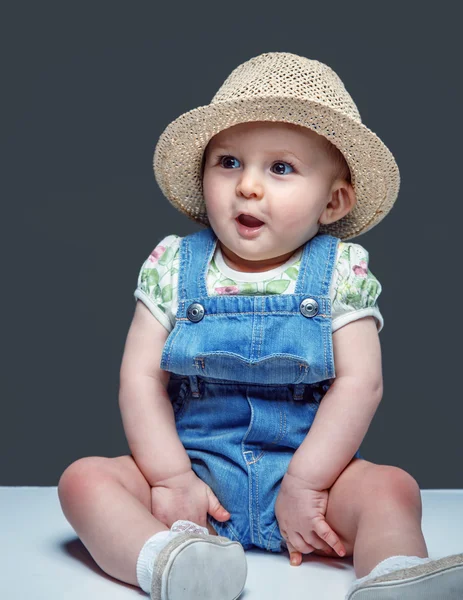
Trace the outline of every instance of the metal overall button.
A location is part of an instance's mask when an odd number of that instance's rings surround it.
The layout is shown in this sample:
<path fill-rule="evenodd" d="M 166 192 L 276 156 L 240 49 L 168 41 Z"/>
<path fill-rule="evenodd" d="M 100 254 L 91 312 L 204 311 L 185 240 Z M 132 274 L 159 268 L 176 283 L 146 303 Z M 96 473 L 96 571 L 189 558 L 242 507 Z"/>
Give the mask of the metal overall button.
<path fill-rule="evenodd" d="M 190 321 L 195 322 L 197 322 L 201 320 L 204 316 L 204 307 L 199 303 L 193 303 L 188 307 L 187 312 L 187 317 Z"/>
<path fill-rule="evenodd" d="M 319 306 L 317 301 L 312 298 L 305 298 L 300 304 L 300 311 L 304 317 L 314 317 L 319 311 Z"/>

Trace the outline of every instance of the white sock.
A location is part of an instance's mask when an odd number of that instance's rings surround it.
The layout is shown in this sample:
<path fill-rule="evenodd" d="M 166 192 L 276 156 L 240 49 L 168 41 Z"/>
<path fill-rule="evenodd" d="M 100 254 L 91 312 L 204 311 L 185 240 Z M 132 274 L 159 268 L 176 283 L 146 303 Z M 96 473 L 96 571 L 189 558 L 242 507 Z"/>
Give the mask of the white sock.
<path fill-rule="evenodd" d="M 172 524 L 171 529 L 162 531 L 154 535 L 146 541 L 138 557 L 136 569 L 137 577 L 140 588 L 150 595 L 151 589 L 151 583 L 154 564 L 159 553 L 171 539 L 180 533 L 196 533 L 209 535 L 208 529 L 190 521 L 180 520 Z"/>
<path fill-rule="evenodd" d="M 352 582 L 350 591 L 366 581 L 386 574 L 396 570 L 407 568 L 434 560 L 428 557 L 424 558 L 413 556 L 397 555 L 399 556 L 392 556 L 385 559 L 373 568 L 369 574 Z"/>

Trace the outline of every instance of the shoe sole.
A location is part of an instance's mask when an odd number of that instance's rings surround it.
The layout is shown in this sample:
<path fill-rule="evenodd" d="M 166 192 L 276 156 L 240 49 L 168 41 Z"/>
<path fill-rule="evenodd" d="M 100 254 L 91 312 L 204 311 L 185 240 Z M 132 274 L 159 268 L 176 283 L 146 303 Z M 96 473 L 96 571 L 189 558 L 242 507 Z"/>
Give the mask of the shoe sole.
<path fill-rule="evenodd" d="M 160 573 L 160 569 L 153 575 L 152 598 L 163 600 L 236 600 L 241 594 L 244 588 L 247 576 L 247 562 L 244 550 L 240 543 L 221 536 L 197 536 L 193 534 L 181 534 L 163 549 L 165 566 Z"/>
<path fill-rule="evenodd" d="M 402 600 L 405 598 L 408 600 L 436 600 L 438 597 L 446 600 L 461 600 L 463 597 L 463 564 L 441 569 L 434 572 L 403 580 L 375 583 L 370 585 L 366 581 L 365 587 L 357 590 L 350 596 L 351 600 Z"/>

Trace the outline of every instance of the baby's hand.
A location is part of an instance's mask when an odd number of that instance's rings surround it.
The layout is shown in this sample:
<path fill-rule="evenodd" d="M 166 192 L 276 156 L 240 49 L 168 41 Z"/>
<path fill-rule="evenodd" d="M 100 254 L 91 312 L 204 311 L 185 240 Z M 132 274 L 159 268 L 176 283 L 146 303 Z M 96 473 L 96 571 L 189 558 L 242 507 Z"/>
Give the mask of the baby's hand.
<path fill-rule="evenodd" d="M 184 473 L 156 483 L 151 489 L 151 511 L 154 516 L 169 528 L 176 520 L 189 520 L 201 526 L 207 527 L 207 514 L 212 515 L 217 521 L 225 521 L 229 519 L 230 515 L 221 504 L 209 486 L 205 483 L 191 470 Z"/>
<path fill-rule="evenodd" d="M 300 565 L 303 554 L 311 553 L 314 549 L 321 550 L 331 550 L 331 546 L 340 556 L 345 556 L 345 550 L 338 536 L 328 524 L 325 519 L 328 497 L 328 490 L 314 490 L 303 480 L 290 474 L 286 473 L 282 481 L 275 505 L 275 513 L 281 533 L 285 539 L 290 553 L 291 564 Z"/>

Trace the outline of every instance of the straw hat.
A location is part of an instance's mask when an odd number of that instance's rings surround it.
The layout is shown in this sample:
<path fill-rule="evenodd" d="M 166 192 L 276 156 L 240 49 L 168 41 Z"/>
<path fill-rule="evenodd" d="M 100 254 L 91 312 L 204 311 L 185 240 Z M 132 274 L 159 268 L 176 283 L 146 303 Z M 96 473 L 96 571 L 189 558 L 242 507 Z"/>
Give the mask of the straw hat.
<path fill-rule="evenodd" d="M 318 61 L 285 52 L 268 52 L 250 59 L 233 70 L 208 105 L 198 107 L 183 114 L 168 125 L 157 142 L 153 162 L 155 178 L 163 193 L 175 207 L 194 221 L 209 226 L 202 190 L 201 167 L 203 152 L 210 139 L 219 132 L 239 123 L 255 121 L 279 121 L 305 126 L 326 138 L 342 152 L 351 172 L 351 182 L 358 200 L 352 211 L 335 223 L 320 226 L 319 233 L 327 233 L 345 240 L 370 230 L 382 220 L 391 209 L 397 197 L 400 184 L 399 170 L 393 155 L 381 140 L 361 122 L 359 111 L 338 75 L 328 66 Z"/>

